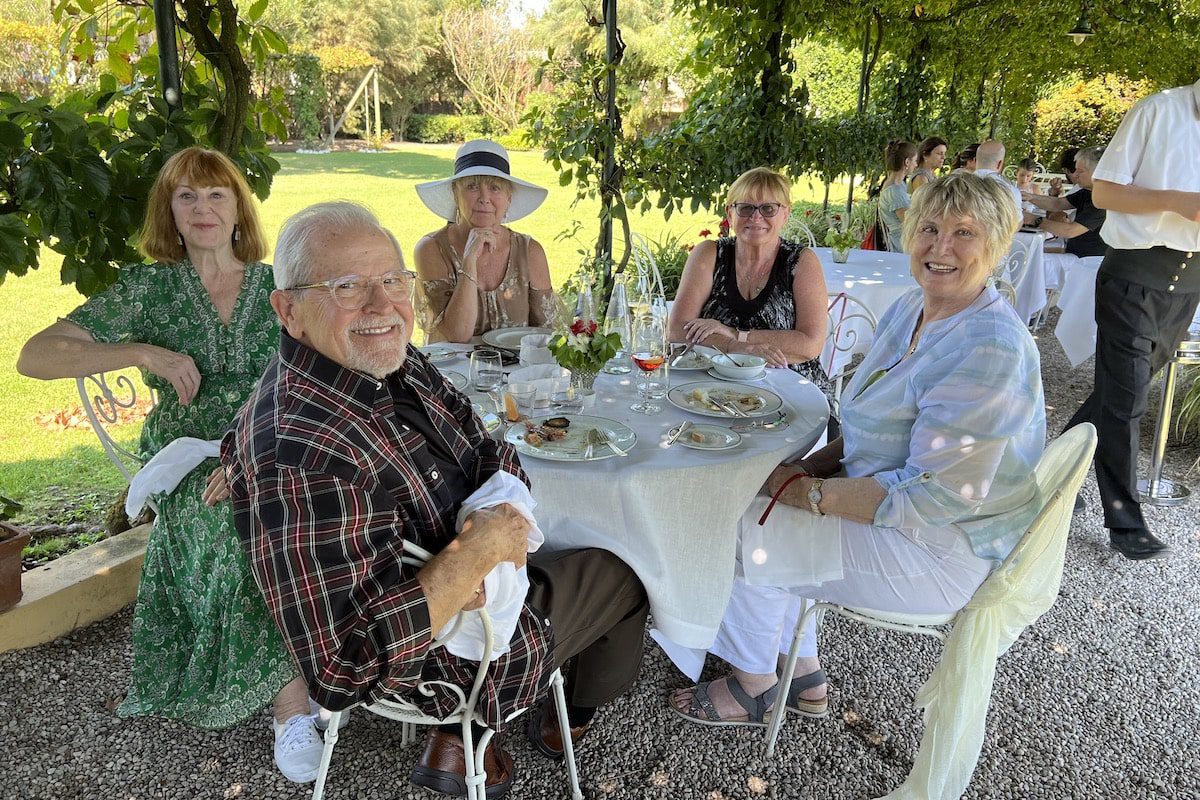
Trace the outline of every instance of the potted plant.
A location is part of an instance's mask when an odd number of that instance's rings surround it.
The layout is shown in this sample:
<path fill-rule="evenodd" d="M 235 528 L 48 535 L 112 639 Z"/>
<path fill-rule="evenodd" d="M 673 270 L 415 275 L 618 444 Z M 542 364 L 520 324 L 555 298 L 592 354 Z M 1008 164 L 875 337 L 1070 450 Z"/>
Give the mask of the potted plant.
<path fill-rule="evenodd" d="M 16 604 L 22 596 L 21 581 L 22 562 L 21 558 L 23 549 L 29 544 L 30 535 L 22 529 L 2 521 L 8 519 L 21 508 L 20 504 L 0 495 L 0 613 Z"/>
<path fill-rule="evenodd" d="M 852 222 L 843 218 L 842 214 L 833 214 L 824 238 L 824 244 L 832 249 L 833 261 L 837 263 L 845 263 L 848 258 L 849 250 L 857 246 L 862 238 L 861 234 L 855 231 Z"/>

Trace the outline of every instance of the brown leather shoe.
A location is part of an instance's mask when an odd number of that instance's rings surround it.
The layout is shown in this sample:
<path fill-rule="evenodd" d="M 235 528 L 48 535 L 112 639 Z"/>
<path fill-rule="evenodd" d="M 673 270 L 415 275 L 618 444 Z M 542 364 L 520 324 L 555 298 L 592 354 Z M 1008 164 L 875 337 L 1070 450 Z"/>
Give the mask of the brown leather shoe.
<path fill-rule="evenodd" d="M 531 715 L 527 731 L 528 739 L 537 750 L 551 759 L 562 760 L 565 755 L 558 716 L 551 702 L 545 702 L 537 714 Z M 580 726 L 569 728 L 573 746 L 579 742 L 591 727 L 591 721 Z"/>
<path fill-rule="evenodd" d="M 464 748 L 461 737 L 433 728 L 428 735 L 424 750 L 409 779 L 411 783 L 442 794 L 459 797 L 466 797 Z M 484 765 L 486 774 L 485 795 L 491 800 L 504 797 L 508 792 L 515 776 L 515 768 L 511 756 L 497 745 L 494 737 L 485 750 Z"/>

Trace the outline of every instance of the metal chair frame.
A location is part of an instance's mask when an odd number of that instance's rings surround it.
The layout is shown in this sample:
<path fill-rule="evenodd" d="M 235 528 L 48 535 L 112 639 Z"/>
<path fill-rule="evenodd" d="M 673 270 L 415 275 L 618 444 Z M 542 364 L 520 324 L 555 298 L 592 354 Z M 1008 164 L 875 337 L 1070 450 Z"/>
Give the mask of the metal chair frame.
<path fill-rule="evenodd" d="M 476 611 L 460 612 L 451 630 L 445 636 L 434 639 L 432 647 L 444 646 L 458 631 L 468 614 L 479 614 L 485 633 L 484 651 L 487 656 L 481 660 L 469 693 L 458 685 L 444 681 L 420 681 L 414 691 L 426 697 L 432 697 L 436 689 L 448 691 L 458 699 L 454 710 L 443 718 L 433 717 L 423 712 L 417 704 L 405 698 L 395 697 L 357 706 L 371 713 L 402 723 L 401 742 L 403 747 L 416 740 L 416 725 L 433 726 L 459 722 L 465 754 L 465 780 L 468 800 L 486 800 L 486 772 L 484 764 L 485 751 L 496 731 L 485 724 L 478 707 L 487 672 L 492 660 L 493 634 L 491 619 L 484 607 Z M 582 800 L 567 713 L 563 676 L 558 668 L 550 676 L 550 686 L 559 720 L 564 749 L 564 758 L 573 800 Z M 353 707 L 331 713 L 324 741 L 324 747 L 317 777 L 311 800 L 322 800 L 334 749 L 339 739 L 339 729 L 344 715 L 350 712 Z M 404 564 L 420 568 L 431 557 L 431 553 L 406 540 L 403 547 L 407 555 L 401 558 Z M 474 741 L 473 723 L 485 728 L 478 742 Z M 507 722 L 528 711 L 523 707 L 506 718 Z"/>
<path fill-rule="evenodd" d="M 838 354 L 852 352 L 857 346 L 860 332 L 850 323 L 865 322 L 873 335 L 877 327 L 877 319 L 862 301 L 844 292 L 828 295 L 828 338 L 832 346 L 826 370 L 827 375 L 834 384 L 834 393 L 832 414 L 837 417 L 844 381 L 857 370 L 858 364 L 852 362 L 834 373 L 834 363 Z"/>
<path fill-rule="evenodd" d="M 126 375 L 116 375 L 112 382 L 116 387 L 110 386 L 108 373 L 96 373 L 75 379 L 82 407 L 106 454 L 128 483 L 132 481 L 133 476 L 144 464 L 140 456 L 117 443 L 108 431 L 107 426 L 117 424 L 120 410 L 133 408 L 137 401 L 137 391 L 134 382 Z M 153 499 L 148 499 L 148 503 L 157 515 L 159 509 Z M 158 401 L 152 390 L 151 396 L 153 403 Z"/>

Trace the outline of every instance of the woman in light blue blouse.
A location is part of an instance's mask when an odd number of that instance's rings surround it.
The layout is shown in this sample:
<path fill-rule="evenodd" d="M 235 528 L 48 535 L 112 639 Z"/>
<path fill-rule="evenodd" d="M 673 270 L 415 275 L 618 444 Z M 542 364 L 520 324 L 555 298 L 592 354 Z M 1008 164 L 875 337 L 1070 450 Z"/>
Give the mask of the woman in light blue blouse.
<path fill-rule="evenodd" d="M 885 150 L 885 164 L 887 171 L 887 176 L 882 186 L 878 200 L 879 216 L 886 235 L 888 251 L 901 252 L 903 248 L 901 238 L 903 220 L 911 203 L 909 194 L 906 187 L 906 179 L 916 166 L 918 149 L 915 144 L 905 141 L 890 141 Z"/>
<path fill-rule="evenodd" d="M 950 613 L 963 607 L 990 572 L 1014 547 L 1038 510 L 1033 471 L 1045 444 L 1045 417 L 1038 351 L 1023 321 L 986 281 L 1020 225 L 1010 198 L 999 184 L 964 172 L 935 180 L 915 195 L 902 231 L 918 290 L 898 300 L 881 318 L 873 346 L 843 394 L 842 437 L 797 463 L 780 465 L 765 487 L 780 499 L 764 525 L 757 524 L 770 499 L 761 495 L 743 518 L 741 566 L 717 641 L 709 650 L 733 665 L 732 676 L 677 691 L 671 701 L 676 711 L 691 721 L 719 725 L 760 725 L 778 695 L 778 676 L 799 611 L 799 597 L 907 613 Z M 818 661 L 814 623 L 806 630 L 797 668 L 785 688 L 787 709 L 807 717 L 827 714 L 826 679 Z"/>

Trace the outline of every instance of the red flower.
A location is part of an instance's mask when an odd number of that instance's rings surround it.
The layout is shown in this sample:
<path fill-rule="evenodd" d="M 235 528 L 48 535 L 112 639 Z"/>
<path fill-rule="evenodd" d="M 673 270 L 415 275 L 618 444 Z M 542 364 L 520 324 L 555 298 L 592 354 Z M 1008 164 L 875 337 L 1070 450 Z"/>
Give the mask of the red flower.
<path fill-rule="evenodd" d="M 814 213 L 812 209 L 808 209 L 807 211 L 806 209 L 805 216 L 808 217 L 812 217 Z"/>
<path fill-rule="evenodd" d="M 569 327 L 572 334 L 579 335 L 594 335 L 598 327 L 596 321 L 578 319 Z"/>
<path fill-rule="evenodd" d="M 840 213 L 836 213 L 833 215 L 833 219 L 840 222 L 842 220 L 842 216 Z"/>
<path fill-rule="evenodd" d="M 683 246 L 683 247 L 686 251 L 690 252 L 694 249 L 694 245 L 690 244 L 688 244 Z"/>
<path fill-rule="evenodd" d="M 730 226 L 728 219 L 723 218 L 719 224 L 720 235 L 724 236 L 728 234 Z"/>
<path fill-rule="evenodd" d="M 699 232 L 699 236 L 703 238 L 712 235 L 712 230 L 705 228 Z"/>

